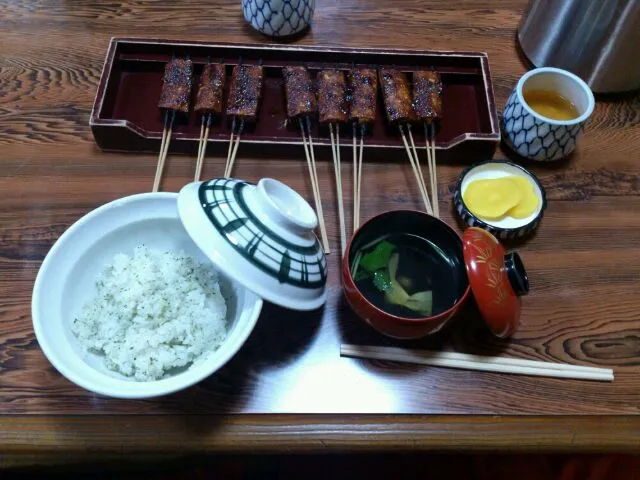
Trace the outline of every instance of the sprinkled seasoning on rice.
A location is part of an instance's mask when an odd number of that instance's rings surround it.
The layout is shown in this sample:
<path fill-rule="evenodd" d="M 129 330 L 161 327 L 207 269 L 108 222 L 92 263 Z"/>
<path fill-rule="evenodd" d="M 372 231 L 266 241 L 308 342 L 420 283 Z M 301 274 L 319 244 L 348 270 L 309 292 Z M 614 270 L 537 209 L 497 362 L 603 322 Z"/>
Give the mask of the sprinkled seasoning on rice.
<path fill-rule="evenodd" d="M 73 321 L 72 330 L 86 350 L 104 354 L 107 368 L 139 381 L 156 380 L 170 374 L 172 369 L 185 367 L 219 347 L 227 334 L 225 301 L 221 294 L 216 273 L 210 265 L 201 265 L 194 258 L 183 253 L 177 254 L 152 250 L 144 246 L 137 246 L 132 256 L 118 253 L 96 281 L 97 294 L 84 305 L 79 316 Z"/>

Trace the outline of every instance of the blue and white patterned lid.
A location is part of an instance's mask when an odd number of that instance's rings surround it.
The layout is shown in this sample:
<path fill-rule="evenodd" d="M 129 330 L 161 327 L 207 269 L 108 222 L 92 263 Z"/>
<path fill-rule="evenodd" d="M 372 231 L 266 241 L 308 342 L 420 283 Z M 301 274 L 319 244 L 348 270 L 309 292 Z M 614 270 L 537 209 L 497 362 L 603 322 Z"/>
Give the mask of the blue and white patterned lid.
<path fill-rule="evenodd" d="M 279 305 L 296 310 L 311 310 L 320 307 L 326 300 L 327 261 L 321 246 L 313 231 L 317 225 L 317 218 L 314 211 L 304 199 L 292 189 L 277 180 L 263 179 L 256 185 L 236 179 L 222 178 L 203 182 L 191 183 L 181 189 L 178 200 L 179 215 L 188 233 L 199 247 L 222 272 L 265 299 Z"/>

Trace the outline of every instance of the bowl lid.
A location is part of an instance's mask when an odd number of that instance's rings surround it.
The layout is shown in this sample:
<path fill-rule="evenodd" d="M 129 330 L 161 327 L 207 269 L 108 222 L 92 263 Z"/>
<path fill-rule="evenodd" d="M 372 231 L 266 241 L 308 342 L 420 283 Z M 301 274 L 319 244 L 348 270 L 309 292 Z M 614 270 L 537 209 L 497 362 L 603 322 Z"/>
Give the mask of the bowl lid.
<path fill-rule="evenodd" d="M 529 286 L 527 275 L 519 255 L 515 252 L 505 253 L 505 249 L 493 235 L 485 230 L 475 227 L 466 229 L 463 235 L 463 250 L 468 279 L 482 317 L 494 334 L 500 337 L 508 337 L 518 328 L 521 309 L 521 303 L 520 296 L 528 294 Z"/>
<path fill-rule="evenodd" d="M 267 178 L 259 181 L 257 185 L 236 179 L 219 178 L 204 182 L 190 183 L 181 189 L 178 199 L 178 209 L 181 220 L 187 232 L 199 247 L 220 270 L 264 299 L 284 307 L 297 310 L 312 310 L 324 304 L 326 300 L 327 263 L 325 255 L 314 232 L 317 225 L 317 218 L 312 208 L 297 192 L 279 181 Z"/>

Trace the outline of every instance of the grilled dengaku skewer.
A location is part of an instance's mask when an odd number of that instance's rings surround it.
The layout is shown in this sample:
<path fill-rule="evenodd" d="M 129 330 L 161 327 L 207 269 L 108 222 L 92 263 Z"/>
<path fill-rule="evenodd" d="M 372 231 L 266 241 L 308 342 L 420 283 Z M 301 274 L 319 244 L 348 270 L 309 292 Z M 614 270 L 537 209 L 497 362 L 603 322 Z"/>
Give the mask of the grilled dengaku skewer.
<path fill-rule="evenodd" d="M 362 165 L 364 140 L 364 133 L 366 125 L 374 122 L 376 117 L 376 113 L 378 86 L 378 81 L 376 69 L 371 68 L 354 68 L 349 71 L 348 77 L 351 96 L 351 101 L 349 117 L 353 124 L 353 176 L 354 188 L 353 197 L 354 201 L 353 224 L 354 233 L 359 226 L 360 220 L 360 193 L 362 173 Z M 360 146 L 358 155 L 356 146 L 357 140 L 358 124 L 360 132 Z"/>
<path fill-rule="evenodd" d="M 227 116 L 232 118 L 232 130 L 230 140 L 230 145 L 225 172 L 225 178 L 231 175 L 241 136 L 245 123 L 252 123 L 256 121 L 261 98 L 264 78 L 264 68 L 260 65 L 252 65 L 238 64 L 233 69 L 230 81 L 229 93 L 226 112 Z M 237 135 L 235 132 L 235 124 L 239 125 Z M 232 150 L 231 145 L 234 141 L 234 134 L 236 135 L 235 139 L 235 143 Z"/>
<path fill-rule="evenodd" d="M 343 255 L 346 247 L 346 231 L 345 227 L 341 169 L 339 134 L 339 124 L 348 122 L 348 108 L 346 94 L 346 80 L 343 72 L 338 70 L 322 70 L 317 75 L 318 104 L 319 118 L 320 122 L 329 126 L 331 137 L 333 159 L 337 193 L 341 250 Z"/>
<path fill-rule="evenodd" d="M 313 83 L 307 68 L 300 66 L 289 66 L 282 69 L 285 86 L 286 108 L 287 116 L 292 120 L 301 116 L 314 116 L 317 111 L 317 104 L 315 95 L 313 89 Z"/>
<path fill-rule="evenodd" d="M 426 210 L 429 214 L 433 214 L 420 166 L 418 157 L 413 140 L 409 122 L 416 120 L 416 115 L 412 105 L 412 98 L 408 79 L 405 73 L 396 69 L 386 68 L 379 69 L 379 77 L 381 85 L 386 115 L 389 123 L 393 125 L 397 125 L 414 173 Z M 413 153 L 404 130 L 405 125 L 413 148 Z"/>
<path fill-rule="evenodd" d="M 204 66 L 199 85 L 194 110 L 202 115 L 201 120 L 201 129 L 197 160 L 194 178 L 195 182 L 200 180 L 203 163 L 206 153 L 206 149 L 212 116 L 221 114 L 223 105 L 223 95 L 226 78 L 226 68 L 224 64 L 220 63 L 209 63 Z"/>
<path fill-rule="evenodd" d="M 290 121 L 298 120 L 309 173 L 323 247 L 326 254 L 331 253 L 325 224 L 317 173 L 311 130 L 310 117 L 317 113 L 317 104 L 311 78 L 307 69 L 302 66 L 291 66 L 282 68 L 285 90 L 285 99 L 287 115 Z"/>
<path fill-rule="evenodd" d="M 414 110 L 418 119 L 424 121 L 424 126 L 427 155 L 431 184 L 432 202 L 435 216 L 439 217 L 439 208 L 437 174 L 437 170 L 435 156 L 435 131 L 434 124 L 437 119 L 441 118 L 442 114 L 442 83 L 440 75 L 437 72 L 428 70 L 423 70 L 413 73 L 413 102 Z"/>
<path fill-rule="evenodd" d="M 155 176 L 152 189 L 155 193 L 159 189 L 170 142 L 173 124 L 175 118 L 176 112 L 183 113 L 188 113 L 189 109 L 189 101 L 191 93 L 193 72 L 193 65 L 190 59 L 176 58 L 172 58 L 165 66 L 163 81 L 158 107 L 165 110 L 163 133 Z"/>

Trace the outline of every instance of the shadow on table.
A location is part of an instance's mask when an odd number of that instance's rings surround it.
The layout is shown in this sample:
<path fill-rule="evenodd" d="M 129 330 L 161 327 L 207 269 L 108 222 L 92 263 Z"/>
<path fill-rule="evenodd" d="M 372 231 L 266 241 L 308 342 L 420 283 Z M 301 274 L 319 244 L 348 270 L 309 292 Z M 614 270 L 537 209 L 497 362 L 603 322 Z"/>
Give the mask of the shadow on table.
<path fill-rule="evenodd" d="M 168 414 L 222 414 L 243 412 L 251 401 L 263 375 L 270 370 L 284 369 L 289 365 L 294 364 L 305 351 L 317 333 L 324 313 L 324 307 L 310 312 L 298 312 L 285 309 L 266 302 L 255 328 L 243 346 L 233 358 L 217 372 L 191 388 L 156 400 Z M 209 420 L 201 428 L 215 428 Z M 190 421 L 189 426 L 198 424 Z"/>

